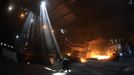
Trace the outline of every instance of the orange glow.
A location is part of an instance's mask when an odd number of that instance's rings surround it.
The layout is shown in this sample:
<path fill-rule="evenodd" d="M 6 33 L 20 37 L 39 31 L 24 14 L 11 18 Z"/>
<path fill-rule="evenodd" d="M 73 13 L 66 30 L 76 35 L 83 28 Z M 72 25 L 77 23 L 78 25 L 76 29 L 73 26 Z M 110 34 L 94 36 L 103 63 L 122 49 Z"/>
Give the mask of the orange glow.
<path fill-rule="evenodd" d="M 107 55 L 95 55 L 92 57 L 90 58 L 95 58 L 99 60 L 103 60 L 108 59 L 111 57 Z"/>
<path fill-rule="evenodd" d="M 87 60 L 89 58 L 96 58 L 97 60 L 101 60 L 110 59 L 110 56 L 111 58 L 113 53 L 109 51 L 107 52 L 101 53 L 101 51 L 91 51 L 93 52 L 88 52 L 86 56 Z"/>
<path fill-rule="evenodd" d="M 100 60 L 109 59 L 111 57 L 109 56 L 105 56 L 101 55 L 103 56 L 99 55 L 98 54 L 97 59 Z"/>
<path fill-rule="evenodd" d="M 73 46 L 72 44 L 71 51 L 69 52 L 78 51 L 77 56 L 80 60 L 82 62 L 87 62 L 87 59 L 94 58 L 98 60 L 111 60 L 114 54 L 116 54 L 118 46 L 117 48 L 117 44 L 110 44 L 112 43 L 107 40 L 103 39 L 95 39 L 97 40 L 93 40 L 89 42 L 87 42 L 81 46 L 78 44 L 77 43 L 74 47 L 74 43 Z"/>
<path fill-rule="evenodd" d="M 24 13 L 21 13 L 20 17 L 23 18 L 25 17 Z"/>
<path fill-rule="evenodd" d="M 71 53 L 67 53 L 67 56 L 71 56 Z"/>
<path fill-rule="evenodd" d="M 86 58 L 82 58 L 84 57 L 80 58 L 80 61 L 83 63 L 87 62 Z"/>

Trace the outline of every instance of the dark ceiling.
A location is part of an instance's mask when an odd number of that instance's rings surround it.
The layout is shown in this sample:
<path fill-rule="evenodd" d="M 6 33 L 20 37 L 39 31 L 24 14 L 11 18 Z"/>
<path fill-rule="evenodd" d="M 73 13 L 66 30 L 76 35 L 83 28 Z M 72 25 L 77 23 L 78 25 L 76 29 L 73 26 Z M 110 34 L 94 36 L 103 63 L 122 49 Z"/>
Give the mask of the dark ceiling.
<path fill-rule="evenodd" d="M 53 26 L 56 30 L 57 31 L 57 35 L 61 35 L 59 31 L 60 31 L 61 28 L 64 28 L 66 30 L 65 37 L 69 38 L 69 40 L 73 41 L 73 42 L 89 40 L 93 39 L 97 37 L 114 38 L 123 36 L 127 34 L 132 31 L 133 31 L 133 24 L 134 24 L 131 16 L 134 16 L 131 14 L 133 9 L 133 5 L 129 6 L 129 0 L 85 0 L 47 0 L 47 8 L 49 16 Z M 24 21 L 17 20 L 18 15 L 15 13 L 7 13 L 7 8 L 8 4 L 13 3 L 17 5 L 16 9 L 19 10 L 21 9 L 19 8 L 25 8 L 34 12 L 37 14 L 39 13 L 39 8 L 40 0 L 17 0 L 7 1 L 1 0 L 0 2 L 1 16 L 0 20 L 1 22 L 0 32 L 2 36 L 1 37 L 2 40 L 6 40 L 5 39 L 5 37 L 9 37 L 7 39 L 12 40 L 16 34 L 20 30 L 22 26 Z"/>

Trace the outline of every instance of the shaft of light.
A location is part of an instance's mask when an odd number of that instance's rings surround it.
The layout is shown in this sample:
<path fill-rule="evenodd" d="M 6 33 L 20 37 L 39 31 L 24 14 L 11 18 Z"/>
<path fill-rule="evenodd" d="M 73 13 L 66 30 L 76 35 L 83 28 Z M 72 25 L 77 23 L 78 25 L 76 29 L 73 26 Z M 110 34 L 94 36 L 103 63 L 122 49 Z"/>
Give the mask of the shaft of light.
<path fill-rule="evenodd" d="M 48 26 L 49 27 L 45 29 L 50 29 L 48 30 L 51 36 L 56 48 L 58 54 L 60 58 L 62 58 L 61 54 L 60 49 L 55 36 L 53 32 L 51 31 L 53 30 L 51 24 L 48 14 L 46 7 L 44 2 L 42 2 L 41 6 L 43 14 L 44 12 L 45 14 L 41 16 L 46 17 L 46 19 L 48 23 L 49 24 L 43 23 L 44 24 Z M 47 16 L 44 16 L 45 15 Z M 47 36 L 46 35 L 46 37 L 47 37 Z"/>
<path fill-rule="evenodd" d="M 53 32 L 52 31 L 53 30 L 51 24 L 48 14 L 46 8 L 45 9 L 48 21 L 48 25 L 49 25 L 51 31 L 49 32 L 51 32 L 53 40 L 56 46 L 57 51 L 60 57 L 61 59 L 62 57 L 59 46 L 57 42 L 56 38 Z"/>

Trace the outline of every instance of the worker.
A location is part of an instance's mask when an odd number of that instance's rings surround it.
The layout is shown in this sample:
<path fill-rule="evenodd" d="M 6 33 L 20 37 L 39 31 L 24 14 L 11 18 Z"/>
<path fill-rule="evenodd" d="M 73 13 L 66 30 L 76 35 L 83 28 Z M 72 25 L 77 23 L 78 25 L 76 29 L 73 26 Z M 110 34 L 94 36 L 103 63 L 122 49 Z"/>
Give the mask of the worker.
<path fill-rule="evenodd" d="M 65 58 L 63 58 L 63 62 L 61 63 L 63 63 L 62 67 L 63 71 L 67 70 L 68 73 L 69 71 L 69 59 Z"/>

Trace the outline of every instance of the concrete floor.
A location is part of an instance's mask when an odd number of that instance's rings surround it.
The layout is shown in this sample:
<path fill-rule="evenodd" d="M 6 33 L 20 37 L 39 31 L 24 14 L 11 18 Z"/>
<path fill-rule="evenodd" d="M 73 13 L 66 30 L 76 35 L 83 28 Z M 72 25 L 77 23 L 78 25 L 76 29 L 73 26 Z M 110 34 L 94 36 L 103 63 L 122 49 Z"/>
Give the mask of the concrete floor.
<path fill-rule="evenodd" d="M 13 61 L 9 59 L 1 59 L 0 62 L 0 75 L 134 75 L 134 58 L 126 58 L 124 59 L 123 59 L 119 61 L 105 62 L 93 60 L 88 61 L 90 62 L 84 63 L 72 63 L 71 66 L 71 72 L 68 73 L 61 71 L 61 67 L 60 63 L 59 65 L 56 64 L 52 66 L 47 66 L 36 64 L 30 64 L 30 65 L 22 63 L 18 63 Z"/>

